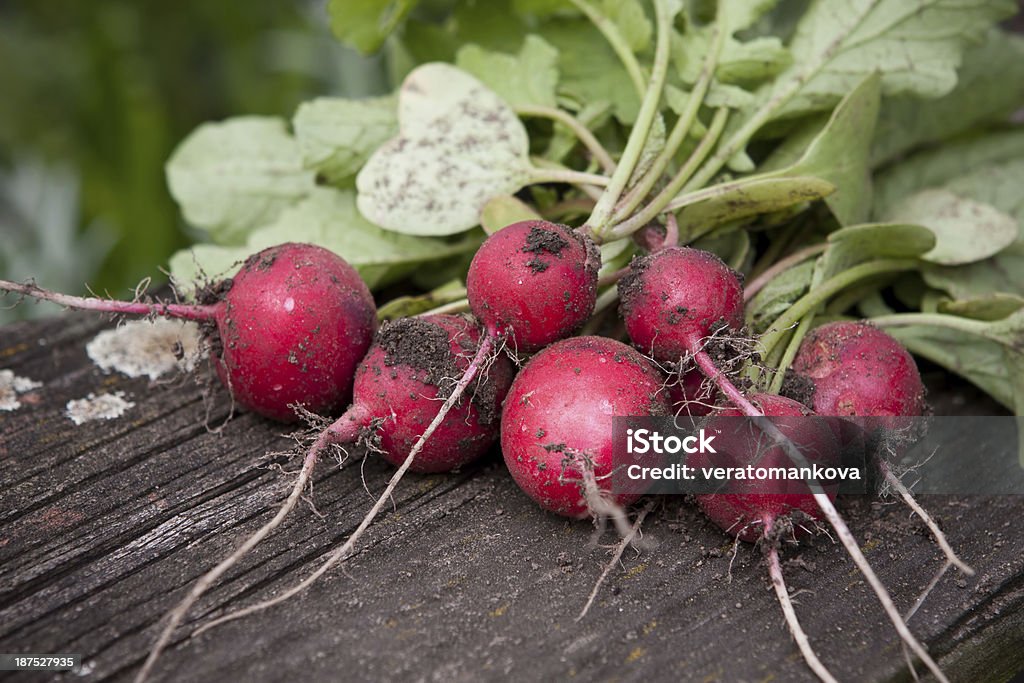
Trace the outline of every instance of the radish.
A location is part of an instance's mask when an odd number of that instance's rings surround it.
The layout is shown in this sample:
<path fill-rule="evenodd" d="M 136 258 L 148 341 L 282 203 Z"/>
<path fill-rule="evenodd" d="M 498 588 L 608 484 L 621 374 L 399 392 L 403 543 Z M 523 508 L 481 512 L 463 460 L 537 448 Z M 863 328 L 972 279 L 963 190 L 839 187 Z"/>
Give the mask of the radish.
<path fill-rule="evenodd" d="M 743 288 L 739 275 L 712 253 L 687 247 L 667 247 L 647 256 L 634 260 L 627 274 L 619 281 L 620 307 L 628 334 L 634 345 L 653 356 L 657 361 L 678 366 L 691 357 L 702 373 L 710 379 L 734 405 L 743 408 L 748 415 L 759 414 L 717 364 L 705 348 L 709 339 L 724 332 L 740 330 L 743 323 Z"/>
<path fill-rule="evenodd" d="M 714 359 L 706 349 L 707 342 L 725 332 L 738 330 L 743 320 L 743 287 L 738 276 L 714 254 L 684 247 L 669 247 L 632 262 L 629 273 L 619 282 L 622 312 L 627 331 L 633 343 L 663 363 L 680 364 L 690 356 L 703 373 L 715 383 L 726 399 L 779 443 L 786 438 L 735 385 L 719 365 L 730 361 L 727 348 Z M 812 487 L 813 500 L 833 528 L 844 547 L 873 590 L 902 639 L 941 681 L 947 680 L 932 658 L 911 633 L 884 586 L 875 574 L 845 522 L 824 489 Z M 805 657 L 816 673 L 828 675 L 826 671 L 805 652 Z"/>
<path fill-rule="evenodd" d="M 261 415 L 284 422 L 296 421 L 295 404 L 317 413 L 330 413 L 349 402 L 355 368 L 370 344 L 376 325 L 376 311 L 372 296 L 356 271 L 342 258 L 323 248 L 307 244 L 287 243 L 265 249 L 247 259 L 235 276 L 206 289 L 210 300 L 200 304 L 127 302 L 70 296 L 41 289 L 34 285 L 0 281 L 0 291 L 18 293 L 73 308 L 133 315 L 154 315 L 198 321 L 207 325 L 218 375 L 236 402 Z"/>
<path fill-rule="evenodd" d="M 663 380 L 656 368 L 638 352 L 615 340 L 593 336 L 571 338 L 551 345 L 533 357 L 522 369 L 512 385 L 502 412 L 501 443 L 506 465 L 519 487 L 543 508 L 568 517 L 578 518 L 601 514 L 606 506 L 601 501 L 609 499 L 620 507 L 636 500 L 636 495 L 611 496 L 608 483 L 612 469 L 612 418 L 618 416 L 669 415 L 669 406 L 661 388 Z"/>
<path fill-rule="evenodd" d="M 771 531 L 781 520 L 791 519 L 794 530 L 801 530 L 800 518 L 819 520 L 822 514 L 806 484 L 802 482 L 742 480 L 730 481 L 727 492 L 697 495 L 697 501 L 704 512 L 718 527 L 744 541 L 751 542 L 770 537 Z M 759 445 L 759 437 L 764 438 L 748 421 L 741 420 L 742 412 L 734 407 L 716 410 L 704 428 L 716 430 L 716 454 L 695 453 L 688 458 L 687 464 L 697 467 L 744 467 L 756 460 L 759 467 L 800 467 L 783 447 Z M 777 395 L 759 394 L 750 397 L 751 402 L 758 407 L 799 450 L 809 463 L 829 467 L 839 467 L 839 444 L 830 425 L 823 419 L 812 419 L 815 413 L 799 402 Z M 834 501 L 839 487 L 831 483 L 822 487 Z"/>
<path fill-rule="evenodd" d="M 822 513 L 815 499 L 814 486 L 802 481 L 771 481 L 743 480 L 728 482 L 726 490 L 720 493 L 697 495 L 697 502 L 707 517 L 726 533 L 746 542 L 762 542 L 772 583 L 783 610 L 790 632 L 811 669 L 824 681 L 835 680 L 815 654 L 796 616 L 784 580 L 779 559 L 779 542 L 786 535 L 804 529 L 803 519 L 819 520 Z M 704 428 L 716 431 L 716 455 L 696 453 L 688 457 L 687 464 L 696 467 L 743 467 L 756 463 L 760 467 L 800 467 L 800 463 L 789 448 L 771 444 L 772 435 L 739 418 L 743 413 L 733 407 L 714 411 Z M 762 394 L 751 396 L 749 400 L 771 419 L 771 424 L 796 447 L 807 463 L 838 467 L 838 444 L 832 429 L 825 421 L 809 419 L 814 413 L 805 406 L 793 400 L 779 396 Z M 818 490 L 830 500 L 835 499 L 839 487 L 833 483 L 818 481 Z"/>
<path fill-rule="evenodd" d="M 467 275 L 467 291 L 471 309 L 491 336 L 507 339 L 514 350 L 531 353 L 567 336 L 580 327 L 593 312 L 597 293 L 597 276 L 600 265 L 600 252 L 590 238 L 566 226 L 539 220 L 527 220 L 508 225 L 489 237 L 474 256 Z"/>
<path fill-rule="evenodd" d="M 300 592 L 338 562 L 346 558 L 407 471 L 436 472 L 452 470 L 479 457 L 497 440 L 501 405 L 512 381 L 513 369 L 507 356 L 492 353 L 485 334 L 468 317 L 436 315 L 384 324 L 356 373 L 353 405 L 319 435 L 308 451 L 290 494 L 273 519 L 250 536 L 233 553 L 197 580 L 183 600 L 168 614 L 167 621 L 135 680 L 144 680 L 190 608 L 210 586 L 277 527 L 294 506 L 307 485 L 319 456 L 330 446 L 362 442 L 399 467 L 386 488 L 352 536 L 307 579 L 274 599 L 230 613 L 203 626 L 203 630 L 277 604 Z M 472 383 L 472 397 L 462 401 L 461 396 Z"/>
<path fill-rule="evenodd" d="M 811 331 L 801 344 L 792 366 L 793 373 L 813 386 L 811 405 L 818 414 L 858 418 L 876 418 L 854 420 L 858 427 L 873 426 L 888 431 L 905 426 L 900 417 L 921 416 L 927 409 L 924 386 L 913 358 L 898 340 L 872 325 L 862 322 L 836 322 L 823 325 Z M 885 480 L 923 520 L 947 559 L 940 573 L 953 564 L 969 576 L 975 571 L 956 555 L 937 523 L 917 502 L 884 458 L 878 456 L 875 461 Z M 850 426 L 844 431 L 848 433 L 856 429 Z"/>

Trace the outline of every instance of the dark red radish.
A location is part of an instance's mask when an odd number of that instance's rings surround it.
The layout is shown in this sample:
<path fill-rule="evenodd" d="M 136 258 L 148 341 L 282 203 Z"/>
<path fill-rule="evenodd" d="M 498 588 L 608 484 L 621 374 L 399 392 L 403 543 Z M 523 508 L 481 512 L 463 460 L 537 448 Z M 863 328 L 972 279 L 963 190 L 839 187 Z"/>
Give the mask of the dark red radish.
<path fill-rule="evenodd" d="M 331 413 L 349 402 L 356 367 L 369 346 L 376 328 L 376 310 L 372 296 L 356 271 L 340 256 L 312 244 L 286 243 L 265 249 L 247 259 L 236 275 L 209 288 L 212 300 L 196 305 L 115 301 L 71 296 L 50 292 L 32 285 L 0 281 L 0 291 L 16 292 L 74 308 L 122 314 L 167 316 L 209 323 L 210 335 L 214 326 L 218 334 L 211 340 L 218 375 L 239 404 L 266 417 L 287 422 L 296 421 L 295 404 L 315 413 Z"/>
<path fill-rule="evenodd" d="M 880 329 L 862 321 L 844 321 L 825 324 L 811 331 L 801 344 L 791 368 L 792 372 L 812 387 L 811 403 L 818 414 L 843 417 L 843 440 L 857 444 L 871 444 L 878 440 L 871 435 L 907 429 L 913 426 L 909 418 L 922 416 L 927 410 L 924 385 L 914 359 L 898 340 Z M 925 522 L 949 563 L 969 576 L 975 571 L 955 553 L 938 524 L 916 500 L 892 469 L 884 452 L 871 453 L 882 477 Z"/>
<path fill-rule="evenodd" d="M 742 285 L 738 275 L 713 253 L 686 247 L 669 247 L 633 261 L 629 272 L 620 282 L 621 310 L 630 339 L 640 350 L 651 353 L 658 361 L 674 362 L 690 354 L 720 326 L 735 329 L 742 327 L 744 306 Z"/>
<path fill-rule="evenodd" d="M 743 322 L 744 299 L 740 276 L 712 253 L 687 247 L 667 247 L 645 257 L 634 259 L 627 274 L 619 281 L 620 308 L 628 334 L 634 345 L 660 362 L 676 365 L 691 357 L 702 373 L 714 382 L 730 402 L 752 417 L 760 414 L 756 410 L 705 350 L 706 340 L 723 331 L 739 330 Z"/>
<path fill-rule="evenodd" d="M 588 336 L 567 339 L 551 345 L 534 356 L 521 370 L 508 394 L 502 414 L 501 443 L 506 465 L 519 487 L 545 509 L 568 517 L 581 518 L 591 514 L 591 507 L 584 490 L 584 476 L 591 474 L 607 495 L 613 448 L 613 417 L 621 416 L 668 415 L 669 406 L 661 387 L 663 378 L 655 367 L 639 353 L 622 343 L 608 338 Z M 634 495 L 619 495 L 614 502 L 624 506 L 636 499 Z"/>
<path fill-rule="evenodd" d="M 740 480 L 728 482 L 721 493 L 697 495 L 697 502 L 711 521 L 728 533 L 748 542 L 756 542 L 781 518 L 792 518 L 797 530 L 801 518 L 821 519 L 822 513 L 807 483 L 802 480 Z M 690 456 L 686 462 L 695 467 L 745 467 L 751 464 L 766 468 L 802 467 L 780 444 L 776 446 L 772 435 L 762 432 L 735 407 L 717 409 L 703 425 L 715 433 L 716 454 L 697 453 Z M 810 409 L 794 400 L 772 394 L 759 394 L 748 397 L 796 448 L 809 464 L 824 467 L 840 467 L 839 445 L 832 429 L 826 420 L 816 418 Z M 836 481 L 821 481 L 822 488 L 833 501 L 838 491 Z"/>
<path fill-rule="evenodd" d="M 814 390 L 810 405 L 818 414 L 836 416 L 878 417 L 921 416 L 926 408 L 924 386 L 913 358 L 897 340 L 880 329 L 863 322 L 832 322 L 811 331 L 801 344 L 791 368 L 793 373 L 810 381 Z"/>
<path fill-rule="evenodd" d="M 467 275 L 467 291 L 471 309 L 490 334 L 507 338 L 512 349 L 530 354 L 574 332 L 590 317 L 596 301 L 600 252 L 590 238 L 567 226 L 539 220 L 529 220 L 511 224 L 490 236 L 474 256 Z"/>
<path fill-rule="evenodd" d="M 480 326 L 465 316 L 435 315 L 384 323 L 356 372 L 353 406 L 338 422 L 337 434 L 348 429 L 351 438 L 353 429 L 361 429 L 384 458 L 396 466 L 401 465 L 418 439 L 438 413 L 443 403 L 476 354 L 481 338 Z M 514 370 L 508 356 L 496 355 L 484 376 L 478 375 L 467 396 L 455 405 L 418 454 L 409 469 L 416 472 L 441 472 L 453 470 L 478 458 L 496 441 L 502 402 L 512 381 Z"/>

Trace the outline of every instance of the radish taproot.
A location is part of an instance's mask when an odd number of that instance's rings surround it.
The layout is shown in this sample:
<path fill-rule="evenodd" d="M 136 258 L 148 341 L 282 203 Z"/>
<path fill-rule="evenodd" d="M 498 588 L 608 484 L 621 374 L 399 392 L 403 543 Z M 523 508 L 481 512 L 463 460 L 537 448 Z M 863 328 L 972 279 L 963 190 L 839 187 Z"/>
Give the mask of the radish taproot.
<path fill-rule="evenodd" d="M 121 314 L 178 318 L 201 322 L 209 335 L 218 377 L 240 405 L 266 417 L 285 422 L 297 421 L 296 404 L 316 413 L 330 413 L 349 403 L 355 368 L 370 345 L 376 326 L 376 309 L 371 294 L 353 267 L 338 255 L 312 244 L 286 243 L 265 249 L 248 258 L 235 276 L 205 289 L 210 294 L 197 304 L 119 301 L 71 296 L 44 290 L 34 285 L 0 281 L 0 290 L 50 301 L 66 307 Z"/>
<path fill-rule="evenodd" d="M 879 432 L 890 432 L 911 426 L 903 418 L 922 416 L 926 411 L 925 388 L 914 359 L 897 339 L 868 323 L 856 321 L 840 321 L 826 324 L 812 330 L 802 342 L 792 365 L 792 372 L 811 386 L 811 405 L 817 414 L 846 417 L 845 433 L 858 432 L 855 438 L 869 437 L 868 442 L 874 445 L 872 456 L 884 479 L 923 520 L 946 557 L 947 564 L 942 571 L 952 564 L 969 576 L 975 573 L 955 552 L 936 522 L 916 500 L 892 469 L 891 465 L 879 452 L 878 435 L 863 434 L 863 430 Z"/>
<path fill-rule="evenodd" d="M 346 558 L 408 469 L 424 472 L 446 471 L 462 466 L 484 454 L 497 439 L 501 405 L 512 381 L 513 369 L 507 356 L 492 353 L 487 337 L 473 321 L 463 316 L 437 315 L 385 323 L 356 372 L 353 406 L 320 434 L 308 451 L 290 494 L 273 519 L 248 538 L 234 552 L 195 582 L 187 595 L 172 611 L 136 680 L 144 680 L 192 605 L 226 572 L 279 525 L 296 504 L 321 454 L 331 446 L 364 442 L 390 462 L 401 465 L 355 532 L 307 579 L 273 599 L 230 613 L 205 625 L 201 630 L 271 607 L 302 591 L 337 563 Z M 460 399 L 469 388 L 473 392 L 464 400 Z"/>
<path fill-rule="evenodd" d="M 703 512 L 717 526 L 737 539 L 748 542 L 762 542 L 772 583 L 785 615 L 788 627 L 808 665 L 822 681 L 835 682 L 834 678 L 816 656 L 796 616 L 784 580 L 779 559 L 779 543 L 785 535 L 805 528 L 803 520 L 821 520 L 822 512 L 814 498 L 817 491 L 834 501 L 838 490 L 835 482 L 822 482 L 755 480 L 728 481 L 721 492 L 697 495 L 696 499 Z M 804 466 L 799 460 L 825 467 L 839 466 L 838 443 L 832 428 L 823 420 L 813 419 L 813 411 L 796 401 L 776 395 L 751 395 L 750 400 L 797 451 L 778 443 L 769 431 L 757 429 L 760 423 L 742 419 L 743 413 L 734 407 L 717 410 L 704 423 L 704 428 L 715 432 L 716 455 L 712 456 L 701 451 L 687 457 L 687 464 L 695 468 L 756 466 L 788 468 Z"/>
<path fill-rule="evenodd" d="M 612 467 L 614 417 L 671 414 L 662 388 L 663 378 L 653 364 L 636 351 L 618 341 L 601 337 L 575 337 L 552 344 L 536 355 L 522 368 L 512 385 L 502 412 L 501 443 L 506 465 L 520 488 L 543 508 L 565 516 L 580 518 L 601 513 L 603 507 L 598 497 L 609 499 L 620 507 L 635 500 L 635 495 L 611 496 L 609 484 Z"/>

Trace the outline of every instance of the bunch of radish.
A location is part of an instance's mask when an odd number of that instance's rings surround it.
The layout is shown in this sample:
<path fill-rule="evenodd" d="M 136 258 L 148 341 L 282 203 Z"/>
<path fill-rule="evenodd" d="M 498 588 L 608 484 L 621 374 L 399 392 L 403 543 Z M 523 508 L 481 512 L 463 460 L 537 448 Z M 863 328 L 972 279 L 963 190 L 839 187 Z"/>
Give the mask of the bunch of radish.
<path fill-rule="evenodd" d="M 577 228 L 537 219 L 515 222 L 491 234 L 475 254 L 465 276 L 469 315 L 429 314 L 378 325 L 373 298 L 352 267 L 336 255 L 311 245 L 285 244 L 263 250 L 245 261 L 236 276 L 205 290 L 213 293 L 194 304 L 151 301 L 120 302 L 65 296 L 32 285 L 0 281 L 0 290 L 51 301 L 65 306 L 119 314 L 174 317 L 199 321 L 207 332 L 216 374 L 237 404 L 277 421 L 295 422 L 306 412 L 329 415 L 335 420 L 313 438 L 289 494 L 276 515 L 197 581 L 170 614 L 136 679 L 144 680 L 194 603 L 239 560 L 273 531 L 297 504 L 318 460 L 330 447 L 356 444 L 376 452 L 398 468 L 353 534 L 306 579 L 274 598 L 222 616 L 203 629 L 288 600 L 348 557 L 407 472 L 443 472 L 466 465 L 499 441 L 507 468 L 522 491 L 544 509 L 569 518 L 612 519 L 625 543 L 634 535 L 625 510 L 637 497 L 612 490 L 613 418 L 667 416 L 684 411 L 718 428 L 727 464 L 815 461 L 822 464 L 837 463 L 845 440 L 872 439 L 871 428 L 893 426 L 861 419 L 919 416 L 925 409 L 921 380 L 910 356 L 889 336 L 860 322 L 825 325 L 807 335 L 790 369 L 813 388 L 808 405 L 766 390 L 755 371 L 757 342 L 746 331 L 742 277 L 713 253 L 677 244 L 680 238 L 670 203 L 710 154 L 716 137 L 705 138 L 669 179 L 674 154 L 695 124 L 702 95 L 695 96 L 668 137 L 667 149 L 640 166 L 667 78 L 674 4 L 656 1 L 658 34 L 651 80 L 622 153 L 595 194 L 592 214 Z M 790 631 L 809 666 L 824 681 L 834 680 L 812 649 L 785 588 L 779 557 L 780 540 L 824 521 L 829 524 L 878 597 L 906 646 L 942 681 L 944 674 L 909 630 L 836 508 L 836 482 L 811 481 L 780 487 L 746 483 L 696 499 L 709 519 L 737 539 L 760 544 Z M 647 252 L 619 271 L 600 277 L 601 245 L 633 237 Z M 625 334 L 616 338 L 576 333 L 618 298 Z M 882 458 L 877 470 L 929 523 L 951 563 L 969 572 Z M 719 150 L 702 172 L 711 178 L 732 155 Z M 721 135 L 727 113 L 723 107 L 706 125 Z M 715 67 L 706 64 L 699 87 L 706 89 Z M 736 429 L 737 419 L 748 419 L 753 428 Z"/>

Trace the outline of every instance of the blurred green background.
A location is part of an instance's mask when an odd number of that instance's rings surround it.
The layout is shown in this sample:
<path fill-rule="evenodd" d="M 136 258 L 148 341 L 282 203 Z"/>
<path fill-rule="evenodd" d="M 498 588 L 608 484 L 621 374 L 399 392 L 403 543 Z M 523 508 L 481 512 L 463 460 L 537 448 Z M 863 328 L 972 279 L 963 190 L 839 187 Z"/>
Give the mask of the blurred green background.
<path fill-rule="evenodd" d="M 82 294 L 87 283 L 94 290 L 125 298 L 146 276 L 158 281 L 169 254 L 192 241 L 166 186 L 163 165 L 177 144 L 199 123 L 240 114 L 292 115 L 299 102 L 319 94 L 358 96 L 378 93 L 386 88 L 380 60 L 364 58 L 340 45 L 330 34 L 324 1 L 249 0 L 245 2 L 137 0 L 0 0 L 0 277 L 18 280 L 33 278 L 41 286 Z M 19 317 L 53 313 L 53 308 L 24 305 L 0 312 L 0 323 Z"/>

